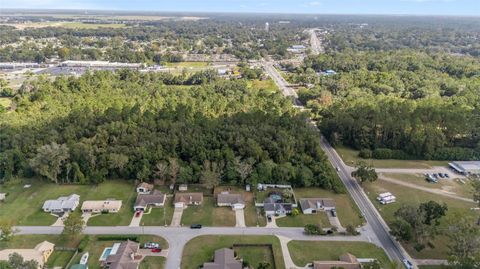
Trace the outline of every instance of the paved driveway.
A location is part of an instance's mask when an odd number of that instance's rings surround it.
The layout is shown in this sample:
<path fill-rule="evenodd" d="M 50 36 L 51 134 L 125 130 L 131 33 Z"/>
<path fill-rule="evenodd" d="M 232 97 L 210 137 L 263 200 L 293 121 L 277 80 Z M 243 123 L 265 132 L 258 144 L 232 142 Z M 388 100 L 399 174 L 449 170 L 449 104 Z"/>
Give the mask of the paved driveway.
<path fill-rule="evenodd" d="M 129 226 L 132 227 L 139 227 L 141 222 L 141 220 L 143 216 L 143 212 L 139 214 L 141 215 L 137 217 L 136 217 L 134 212 L 131 222 Z"/>
<path fill-rule="evenodd" d="M 235 211 L 236 221 L 236 227 L 246 227 L 245 221 L 244 210 L 245 209 L 237 209 L 233 211 Z"/>
<path fill-rule="evenodd" d="M 332 216 L 330 211 L 327 211 L 326 213 L 329 221 L 331 225 L 337 227 L 338 231 L 341 232 L 345 232 L 346 230 L 341 224 L 340 219 L 339 221 L 338 217 L 334 217 Z"/>
<path fill-rule="evenodd" d="M 172 221 L 170 226 L 173 227 L 180 227 L 181 225 L 181 221 L 183 213 L 183 208 L 177 208 L 177 206 L 174 210 L 174 215 L 173 213 Z"/>

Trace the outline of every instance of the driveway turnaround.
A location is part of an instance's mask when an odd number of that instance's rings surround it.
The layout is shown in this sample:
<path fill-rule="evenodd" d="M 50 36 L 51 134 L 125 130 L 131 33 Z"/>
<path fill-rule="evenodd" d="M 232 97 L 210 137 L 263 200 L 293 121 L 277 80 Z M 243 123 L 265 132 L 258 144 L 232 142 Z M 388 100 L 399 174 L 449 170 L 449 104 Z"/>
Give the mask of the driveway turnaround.
<path fill-rule="evenodd" d="M 244 210 L 245 209 L 237 209 L 235 210 L 236 222 L 236 227 L 246 227 L 245 221 Z"/>
<path fill-rule="evenodd" d="M 177 208 L 177 206 L 174 210 L 174 211 L 170 227 L 180 227 L 181 225 L 181 221 L 183 213 L 183 208 Z"/>

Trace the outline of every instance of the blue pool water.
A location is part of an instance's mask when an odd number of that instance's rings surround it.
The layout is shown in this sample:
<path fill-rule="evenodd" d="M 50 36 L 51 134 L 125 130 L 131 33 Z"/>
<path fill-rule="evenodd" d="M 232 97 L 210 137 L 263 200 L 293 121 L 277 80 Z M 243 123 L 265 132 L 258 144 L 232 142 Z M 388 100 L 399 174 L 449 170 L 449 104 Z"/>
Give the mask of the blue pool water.
<path fill-rule="evenodd" d="M 112 250 L 112 248 L 105 248 L 100 258 L 100 261 L 105 261 L 110 254 Z"/>

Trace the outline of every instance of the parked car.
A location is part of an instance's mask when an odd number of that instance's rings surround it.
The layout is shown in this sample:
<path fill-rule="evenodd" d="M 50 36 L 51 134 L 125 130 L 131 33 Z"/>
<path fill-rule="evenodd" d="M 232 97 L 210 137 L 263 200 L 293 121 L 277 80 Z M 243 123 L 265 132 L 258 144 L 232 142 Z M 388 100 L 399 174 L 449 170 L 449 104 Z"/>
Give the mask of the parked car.
<path fill-rule="evenodd" d="M 340 171 L 340 169 L 337 165 L 336 170 L 339 171 Z"/>
<path fill-rule="evenodd" d="M 440 173 L 438 174 L 440 178 L 444 178 L 444 174 L 442 173 Z"/>
<path fill-rule="evenodd" d="M 160 248 L 154 248 L 150 250 L 152 251 L 150 252 L 159 253 L 163 250 Z"/>
<path fill-rule="evenodd" d="M 439 174 L 435 173 L 434 172 L 433 177 L 437 178 L 439 176 L 437 175 Z"/>
<path fill-rule="evenodd" d="M 444 174 L 445 178 L 449 178 L 449 174 L 446 173 Z"/>
<path fill-rule="evenodd" d="M 331 216 L 334 217 L 336 217 L 336 211 L 337 210 L 333 209 L 329 212 L 331 212 Z"/>
<path fill-rule="evenodd" d="M 144 244 L 144 248 L 149 249 L 153 249 L 158 248 L 161 246 L 157 243 L 152 242 L 148 242 Z"/>
<path fill-rule="evenodd" d="M 413 264 L 409 261 L 406 259 L 404 259 L 403 262 L 404 266 L 408 269 L 413 269 Z"/>
<path fill-rule="evenodd" d="M 267 215 L 267 221 L 270 222 L 272 221 L 272 219 L 270 215 Z"/>
<path fill-rule="evenodd" d="M 201 229 L 202 227 L 202 225 L 200 224 L 193 224 L 189 227 L 192 229 Z"/>
<path fill-rule="evenodd" d="M 139 210 L 135 212 L 135 217 L 140 217 L 142 212 L 142 211 Z"/>

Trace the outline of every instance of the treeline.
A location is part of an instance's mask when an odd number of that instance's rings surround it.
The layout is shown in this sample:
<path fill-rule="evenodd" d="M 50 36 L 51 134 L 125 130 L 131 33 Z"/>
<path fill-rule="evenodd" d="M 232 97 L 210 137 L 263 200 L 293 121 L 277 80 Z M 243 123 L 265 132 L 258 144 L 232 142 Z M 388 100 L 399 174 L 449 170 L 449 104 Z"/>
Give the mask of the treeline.
<path fill-rule="evenodd" d="M 449 160 L 480 159 L 480 71 L 480 61 L 470 57 L 457 57 L 441 53 L 429 54 L 406 50 L 387 52 L 357 52 L 349 51 L 312 57 L 305 60 L 305 66 L 299 71 L 311 74 L 316 86 L 311 89 L 302 90 L 299 95 L 302 102 L 306 103 L 316 118 L 320 119 L 320 129 L 333 144 L 341 143 L 360 150 L 364 156 L 384 159 L 393 158 L 402 159 L 419 158 Z M 340 73 L 332 76 L 318 76 L 314 71 L 333 69 Z"/>
<path fill-rule="evenodd" d="M 296 114 L 287 100 L 278 93 L 272 93 L 259 89 L 248 89 L 244 80 L 227 81 L 215 78 L 198 86 L 165 86 L 163 75 L 128 71 L 114 72 L 97 72 L 77 78 L 58 77 L 54 82 L 42 78 L 25 85 L 15 98 L 17 110 L 2 115 L 0 130 L 0 177 L 4 181 L 16 176 L 41 176 L 58 183 L 97 183 L 114 178 L 137 179 L 146 181 L 160 178 L 169 182 L 202 183 L 212 187 L 222 183 L 234 184 L 255 183 L 259 182 L 289 184 L 297 186 L 318 186 L 339 192 L 343 191 L 343 185 L 337 179 L 319 145 L 318 135 L 307 126 L 305 116 Z"/>

